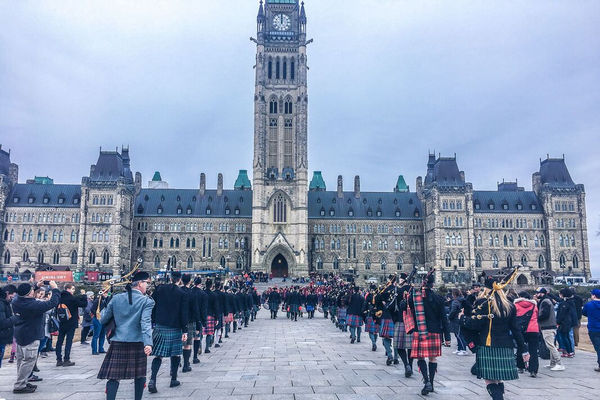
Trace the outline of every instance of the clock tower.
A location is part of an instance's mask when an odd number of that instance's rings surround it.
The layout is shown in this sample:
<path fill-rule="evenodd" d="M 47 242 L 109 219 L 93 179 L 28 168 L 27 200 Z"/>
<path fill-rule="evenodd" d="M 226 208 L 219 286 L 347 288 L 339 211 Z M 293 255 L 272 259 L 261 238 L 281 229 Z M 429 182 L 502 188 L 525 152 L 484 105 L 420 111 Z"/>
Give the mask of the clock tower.
<path fill-rule="evenodd" d="M 307 198 L 308 185 L 307 142 L 307 95 L 306 18 L 304 3 L 299 4 L 297 0 L 266 0 L 265 4 L 260 0 L 257 22 L 254 110 L 253 208 L 252 213 L 252 270 L 269 272 L 276 276 L 307 275 L 308 225 Z"/>

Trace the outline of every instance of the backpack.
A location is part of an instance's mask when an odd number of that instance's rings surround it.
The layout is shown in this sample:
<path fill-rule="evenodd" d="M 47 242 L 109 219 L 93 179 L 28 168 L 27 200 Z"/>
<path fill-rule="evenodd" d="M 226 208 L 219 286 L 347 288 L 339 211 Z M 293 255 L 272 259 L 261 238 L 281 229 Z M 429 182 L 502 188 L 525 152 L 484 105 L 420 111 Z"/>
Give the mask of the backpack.
<path fill-rule="evenodd" d="M 64 304 L 60 304 L 57 306 L 56 313 L 57 318 L 62 324 L 62 322 L 66 322 L 70 320 L 72 316 L 70 311 L 66 305 Z"/>
<path fill-rule="evenodd" d="M 516 324 L 522 333 L 526 333 L 528 326 L 533 314 L 534 309 L 531 309 L 524 314 L 516 317 Z"/>

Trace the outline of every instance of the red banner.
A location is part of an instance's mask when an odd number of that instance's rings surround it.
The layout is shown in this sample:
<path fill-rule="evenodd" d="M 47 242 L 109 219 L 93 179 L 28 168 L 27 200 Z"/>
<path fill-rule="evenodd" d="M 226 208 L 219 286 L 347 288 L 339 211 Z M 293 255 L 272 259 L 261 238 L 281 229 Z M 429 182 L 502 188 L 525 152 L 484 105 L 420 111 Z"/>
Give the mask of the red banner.
<path fill-rule="evenodd" d="M 73 282 L 73 273 L 70 271 L 39 271 L 35 273 L 35 277 L 36 281 L 53 280 L 59 282 Z"/>

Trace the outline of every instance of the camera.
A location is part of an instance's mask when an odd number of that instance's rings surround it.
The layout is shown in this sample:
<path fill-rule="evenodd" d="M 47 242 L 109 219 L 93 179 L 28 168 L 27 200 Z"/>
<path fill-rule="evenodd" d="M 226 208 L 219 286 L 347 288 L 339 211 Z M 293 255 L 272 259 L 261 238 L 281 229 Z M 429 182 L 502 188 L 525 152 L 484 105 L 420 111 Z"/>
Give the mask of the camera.
<path fill-rule="evenodd" d="M 48 280 L 44 280 L 43 283 L 45 285 L 49 285 L 50 283 L 50 281 Z"/>

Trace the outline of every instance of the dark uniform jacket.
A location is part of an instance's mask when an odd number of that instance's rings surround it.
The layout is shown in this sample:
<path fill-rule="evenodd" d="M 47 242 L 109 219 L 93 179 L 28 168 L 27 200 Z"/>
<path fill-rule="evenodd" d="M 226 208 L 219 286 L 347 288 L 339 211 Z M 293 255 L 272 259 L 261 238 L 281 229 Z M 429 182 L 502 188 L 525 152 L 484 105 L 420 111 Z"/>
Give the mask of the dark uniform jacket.
<path fill-rule="evenodd" d="M 52 295 L 50 301 L 39 301 L 34 298 L 17 296 L 12 300 L 13 312 L 19 316 L 14 328 L 14 336 L 18 345 L 25 346 L 43 338 L 45 334 L 43 321 L 45 312 L 58 306 L 60 301 L 60 291 L 57 289 L 52 289 Z"/>
<path fill-rule="evenodd" d="M 207 298 L 207 316 L 217 317 L 218 305 L 218 300 L 217 296 L 214 291 L 206 289 L 205 291 Z"/>
<path fill-rule="evenodd" d="M 281 296 L 279 292 L 273 291 L 269 294 L 268 301 L 268 303 L 271 304 L 275 303 L 275 304 L 279 305 L 281 302 Z"/>
<path fill-rule="evenodd" d="M 207 295 L 205 291 L 197 287 L 193 287 L 191 291 L 192 291 L 193 297 L 196 304 L 198 314 L 195 316 L 197 324 L 197 330 L 199 330 L 200 326 L 206 326 L 207 307 L 208 307 Z M 199 327 L 198 322 L 200 325 Z"/>
<path fill-rule="evenodd" d="M 5 299 L 0 299 L 0 345 L 12 344 L 14 333 L 14 324 L 18 319 L 18 317 L 13 315 L 10 303 Z"/>
<path fill-rule="evenodd" d="M 65 321 L 61 321 L 59 329 L 62 331 L 65 331 L 76 328 L 79 322 L 79 307 L 83 308 L 87 307 L 88 301 L 86 295 L 75 296 L 66 290 L 61 292 L 61 296 L 60 303 L 66 305 L 71 315 L 71 318 Z"/>
<path fill-rule="evenodd" d="M 365 301 L 363 297 L 359 293 L 355 293 L 350 297 L 349 304 L 347 310 L 347 314 L 361 316 L 365 305 Z"/>
<path fill-rule="evenodd" d="M 163 284 L 158 286 L 152 295 L 155 302 L 153 310 L 153 321 L 155 324 L 167 327 L 180 329 L 184 331 L 187 329 L 187 324 L 189 320 L 189 307 L 188 303 L 189 299 L 185 292 L 175 284 Z"/>

